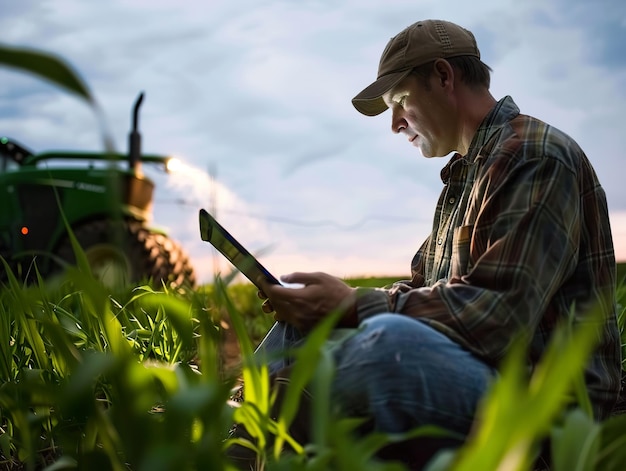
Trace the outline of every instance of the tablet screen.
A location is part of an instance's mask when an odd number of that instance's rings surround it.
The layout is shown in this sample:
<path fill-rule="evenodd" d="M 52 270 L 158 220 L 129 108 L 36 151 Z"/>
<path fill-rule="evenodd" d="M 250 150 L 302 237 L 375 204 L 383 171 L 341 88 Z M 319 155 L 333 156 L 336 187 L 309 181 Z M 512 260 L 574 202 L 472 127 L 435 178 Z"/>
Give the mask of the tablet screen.
<path fill-rule="evenodd" d="M 199 216 L 201 239 L 210 243 L 221 253 L 244 275 L 254 284 L 258 286 L 258 281 L 261 277 L 276 285 L 281 283 L 247 250 L 227 231 L 204 209 L 200 209 Z"/>

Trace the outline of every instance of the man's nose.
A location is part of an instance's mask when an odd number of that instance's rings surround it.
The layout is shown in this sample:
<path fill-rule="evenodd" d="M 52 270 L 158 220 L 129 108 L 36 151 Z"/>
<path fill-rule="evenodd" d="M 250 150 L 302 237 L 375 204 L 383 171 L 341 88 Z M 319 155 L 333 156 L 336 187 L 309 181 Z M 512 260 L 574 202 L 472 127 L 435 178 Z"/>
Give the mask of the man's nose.
<path fill-rule="evenodd" d="M 396 134 L 400 133 L 406 129 L 408 124 L 404 118 L 400 110 L 396 106 L 392 111 L 392 122 L 391 124 L 392 132 Z"/>

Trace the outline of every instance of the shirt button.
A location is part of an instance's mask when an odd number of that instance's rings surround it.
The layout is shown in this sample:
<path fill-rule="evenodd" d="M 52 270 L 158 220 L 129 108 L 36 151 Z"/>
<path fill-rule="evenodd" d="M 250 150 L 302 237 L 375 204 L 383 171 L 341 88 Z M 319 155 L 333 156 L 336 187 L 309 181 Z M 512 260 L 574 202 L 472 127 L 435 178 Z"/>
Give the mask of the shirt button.
<path fill-rule="evenodd" d="M 443 239 L 439 238 L 437 241 L 437 243 L 438 245 L 442 245 L 443 241 Z"/>
<path fill-rule="evenodd" d="M 450 205 L 451 204 L 454 204 L 456 200 L 455 197 L 450 197 L 448 201 Z"/>

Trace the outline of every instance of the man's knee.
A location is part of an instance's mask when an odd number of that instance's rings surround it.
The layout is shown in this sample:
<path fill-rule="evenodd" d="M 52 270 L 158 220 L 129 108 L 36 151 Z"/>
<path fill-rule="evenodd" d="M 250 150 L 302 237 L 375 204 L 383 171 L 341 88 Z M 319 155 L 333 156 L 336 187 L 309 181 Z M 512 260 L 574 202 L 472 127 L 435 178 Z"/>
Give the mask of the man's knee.
<path fill-rule="evenodd" d="M 428 336 L 433 329 L 423 322 L 417 319 L 400 314 L 394 313 L 381 313 L 368 318 L 362 322 L 360 328 L 365 331 L 373 329 L 384 329 L 388 331 L 393 331 L 402 332 L 407 329 L 414 330 L 417 332 L 421 331 Z"/>
<path fill-rule="evenodd" d="M 404 315 L 392 313 L 383 313 L 370 317 L 361 323 L 359 335 L 359 343 L 364 341 L 366 346 L 370 343 L 376 343 L 378 349 L 386 345 L 393 350 L 397 350 L 402 346 L 410 345 L 412 349 L 415 348 L 422 350 L 426 345 L 431 345 L 434 343 L 449 343 L 451 340 L 422 321 Z"/>
<path fill-rule="evenodd" d="M 449 426 L 451 430 L 465 433 L 471 424 L 476 406 L 493 376 L 493 370 L 460 345 L 421 321 L 398 314 L 381 314 L 370 318 L 362 323 L 358 333 L 346 341 L 336 353 L 337 374 L 333 385 L 336 398 L 340 398 L 341 405 L 350 413 L 373 415 L 378 426 L 385 431 L 404 431 L 417 425 L 426 424 Z"/>

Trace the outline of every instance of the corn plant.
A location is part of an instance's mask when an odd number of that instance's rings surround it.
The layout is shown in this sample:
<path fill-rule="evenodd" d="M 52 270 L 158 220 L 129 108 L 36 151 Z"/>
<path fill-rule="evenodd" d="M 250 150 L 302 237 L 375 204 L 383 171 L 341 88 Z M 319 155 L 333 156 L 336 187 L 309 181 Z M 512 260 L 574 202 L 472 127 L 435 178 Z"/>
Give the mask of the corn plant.
<path fill-rule="evenodd" d="M 248 446 L 257 456 L 256 468 L 271 470 L 406 470 L 401 462 L 381 461 L 376 455 L 384 446 L 422 436 L 445 435 L 443 429 L 421 428 L 397 435 L 355 433 L 361 423 L 353 419 L 339 418 L 332 414 L 330 386 L 335 369 L 323 346 L 337 318 L 331 316 L 316 329 L 296 352 L 292 380 L 276 417 L 270 413 L 276 405 L 264 359 L 254 356 L 252 347 L 272 321 L 260 313 L 248 291 L 229 286 L 232 276 L 215 280 L 214 285 L 184 294 L 141 286 L 107 288 L 92 276 L 86 260 L 74 238 L 77 265 L 55 280 L 43 280 L 32 266 L 37 284 L 21 285 L 2 259 L 8 282 L 0 291 L 0 470 L 126 470 L 136 471 L 233 469 L 224 452 L 236 444 Z M 511 350 L 500 376 L 482 403 L 475 428 L 461 448 L 439 454 L 428 466 L 429 471 L 456 470 L 514 471 L 531 469 L 542 443 L 550 442 L 553 471 L 622 471 L 626 462 L 626 414 L 599 423 L 592 420 L 580 376 L 593 343 L 594 330 L 562 328 L 557 334 L 530 383 L 524 379 L 525 352 L 519 344 Z M 105 149 L 112 148 L 104 122 L 89 88 L 61 58 L 39 51 L 0 45 L 0 64 L 40 76 L 84 99 L 97 115 Z M 245 401 L 236 406 L 229 400 L 236 377 L 221 370 L 219 356 L 220 322 L 226 315 L 233 325 L 242 349 L 241 377 L 245 385 Z M 312 443 L 299 443 L 288 433 L 305 386 L 312 391 Z M 242 423 L 251 433 L 252 441 L 227 437 L 232 422 Z M 618 291 L 620 333 L 624 339 L 626 291 L 622 282 Z"/>
<path fill-rule="evenodd" d="M 0 449 L 3 469 L 41 469 L 48 465 L 52 469 L 171 469 L 175 462 L 185 469 L 222 467 L 221 440 L 231 422 L 227 401 L 231 387 L 218 369 L 218 333 L 210 311 L 166 291 L 157 292 L 146 287 L 130 288 L 129 301 L 123 304 L 114 301 L 107 289 L 87 271 L 74 268 L 69 270 L 63 280 L 47 285 L 41 279 L 38 286 L 21 286 L 9 270 L 9 286 L 1 291 L 0 314 L 2 330 L 0 393 Z"/>

